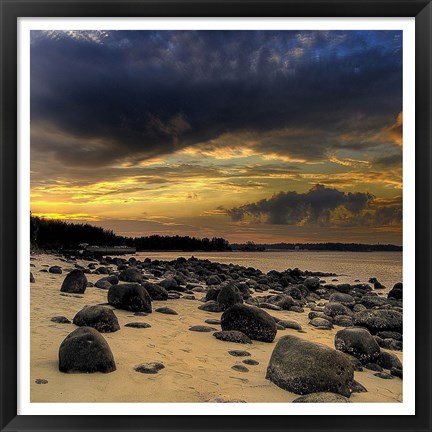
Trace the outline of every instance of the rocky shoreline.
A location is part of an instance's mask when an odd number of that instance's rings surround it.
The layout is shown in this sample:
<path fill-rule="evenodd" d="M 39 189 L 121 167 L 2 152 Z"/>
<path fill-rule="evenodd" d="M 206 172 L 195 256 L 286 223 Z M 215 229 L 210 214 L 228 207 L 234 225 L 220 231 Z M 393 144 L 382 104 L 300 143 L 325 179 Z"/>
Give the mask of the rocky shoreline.
<path fill-rule="evenodd" d="M 180 258 L 170 261 L 112 257 L 83 260 L 75 257 L 51 256 L 42 254 L 43 261 L 57 261 L 55 265 L 35 265 L 40 256 L 31 256 L 31 286 L 37 285 L 40 278 L 49 278 L 53 300 L 59 294 L 67 303 L 69 318 L 51 309 L 50 321 L 63 330 L 62 341 L 50 351 L 57 350 L 56 369 L 63 376 L 101 372 L 110 375 L 133 372 L 143 376 L 159 376 L 170 373 L 170 358 L 127 364 L 118 360 L 117 339 L 129 347 L 126 341 L 121 341 L 126 328 L 136 332 L 153 332 L 146 344 L 156 347 L 162 334 L 148 318 L 155 315 L 167 325 L 176 327 L 175 318 L 188 325 L 188 334 L 200 334 L 200 343 L 223 348 L 229 357 L 240 360 L 230 368 L 241 376 L 253 375 L 280 398 L 284 392 L 290 395 L 290 402 L 351 402 L 356 394 L 371 391 L 357 380 L 358 375 L 366 372 L 374 376 L 373 380 L 401 380 L 403 375 L 401 357 L 403 338 L 402 312 L 402 283 L 397 283 L 385 297 L 378 295 L 382 286 L 373 276 L 369 283 L 339 284 L 323 280 L 336 275 L 329 273 L 313 273 L 296 269 L 264 273 L 257 269 L 190 258 Z M 214 394 L 207 399 L 202 394 L 197 400 L 205 402 L 250 402 L 247 393 L 244 398 Z M 43 376 L 34 376 L 33 383 L 49 384 L 50 380 Z M 251 357 L 253 347 L 259 348 L 263 362 Z M 131 322 L 120 323 L 124 314 L 135 319 Z M 243 389 L 248 388 L 248 378 L 237 378 L 244 383 Z M 60 376 L 54 373 L 52 359 L 50 373 L 60 380 Z M 396 381 L 397 391 L 401 392 L 402 384 Z M 192 319 L 182 312 L 185 307 Z M 89 379 L 100 374 L 84 375 Z M 146 395 L 145 402 L 153 401 Z"/>

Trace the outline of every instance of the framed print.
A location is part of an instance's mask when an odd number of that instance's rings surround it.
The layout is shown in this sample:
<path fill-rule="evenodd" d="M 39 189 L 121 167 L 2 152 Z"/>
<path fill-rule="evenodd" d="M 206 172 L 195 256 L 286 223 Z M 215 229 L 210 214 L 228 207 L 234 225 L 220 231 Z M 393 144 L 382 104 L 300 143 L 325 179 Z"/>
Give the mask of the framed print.
<path fill-rule="evenodd" d="M 1 130 L 1 430 L 281 430 L 369 430 L 430 431 L 430 320 L 431 20 L 430 1 L 227 2 L 15 1 L 1 0 Z"/>

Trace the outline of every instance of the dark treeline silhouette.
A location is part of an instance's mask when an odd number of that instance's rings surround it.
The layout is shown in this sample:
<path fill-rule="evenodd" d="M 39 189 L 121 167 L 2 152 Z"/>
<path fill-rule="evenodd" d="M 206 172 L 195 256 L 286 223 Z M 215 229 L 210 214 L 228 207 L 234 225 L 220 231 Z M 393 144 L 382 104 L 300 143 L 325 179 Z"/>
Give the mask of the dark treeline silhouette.
<path fill-rule="evenodd" d="M 79 248 L 79 244 L 86 243 L 90 245 L 107 246 L 135 246 L 138 251 L 143 250 L 160 250 L 205 251 L 227 251 L 231 249 L 228 241 L 222 238 L 215 238 L 210 239 L 206 238 L 200 239 L 194 237 L 184 236 L 162 236 L 156 235 L 132 238 L 116 235 L 113 231 L 94 226 L 87 223 L 75 223 L 30 216 L 30 232 L 32 244 L 44 249 L 72 249 Z"/>
<path fill-rule="evenodd" d="M 222 238 L 217 238 L 215 237 L 211 239 L 206 238 L 200 239 L 194 237 L 184 236 L 169 236 L 151 235 L 153 236 L 142 237 L 134 239 L 137 250 L 171 250 L 194 251 L 200 250 L 205 251 L 229 251 L 231 248 L 228 241 Z"/>
<path fill-rule="evenodd" d="M 328 251 L 342 251 L 359 252 L 382 251 L 402 251 L 402 246 L 387 244 L 370 244 L 348 243 L 278 243 L 276 244 L 264 244 L 265 249 L 292 250 Z M 234 243 L 231 247 L 235 248 Z"/>
<path fill-rule="evenodd" d="M 74 223 L 31 216 L 30 219 L 30 228 L 31 242 L 41 248 L 50 249 L 65 249 L 78 247 L 79 244 L 86 243 L 93 245 L 116 246 L 133 246 L 133 240 L 129 238 L 116 235 L 112 230 L 108 230 L 85 223 Z"/>

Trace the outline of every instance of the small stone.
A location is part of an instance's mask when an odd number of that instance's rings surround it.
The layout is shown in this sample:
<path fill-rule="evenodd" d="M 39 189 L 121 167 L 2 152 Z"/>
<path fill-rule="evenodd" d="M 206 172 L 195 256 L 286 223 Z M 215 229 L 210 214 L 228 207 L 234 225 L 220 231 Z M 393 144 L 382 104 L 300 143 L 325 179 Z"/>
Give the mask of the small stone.
<path fill-rule="evenodd" d="M 233 356 L 238 356 L 243 357 L 252 355 L 249 352 L 241 350 L 232 350 L 228 351 L 228 353 Z"/>
<path fill-rule="evenodd" d="M 52 322 L 64 324 L 70 324 L 71 322 L 70 320 L 63 316 L 54 316 L 56 317 L 52 317 L 51 320 Z"/>
<path fill-rule="evenodd" d="M 165 367 L 162 363 L 158 362 L 153 362 L 149 363 L 144 363 L 139 365 L 134 368 L 135 371 L 142 373 L 151 374 L 155 374 L 157 373 Z"/>
<path fill-rule="evenodd" d="M 143 322 L 133 322 L 125 324 L 125 327 L 138 328 L 150 328 L 151 326 L 150 324 Z"/>
<path fill-rule="evenodd" d="M 358 381 L 354 380 L 353 381 L 351 386 L 351 390 L 354 394 L 355 393 L 367 392 L 367 389 L 361 384 Z"/>
<path fill-rule="evenodd" d="M 164 314 L 174 315 L 178 315 L 178 313 L 174 310 L 168 307 L 163 307 L 155 309 L 155 312 L 158 312 Z"/>
<path fill-rule="evenodd" d="M 221 321 L 217 319 L 208 319 L 204 321 L 206 322 L 204 323 L 215 325 L 220 325 Z"/>
<path fill-rule="evenodd" d="M 198 326 L 193 326 L 189 328 L 190 331 L 199 332 L 208 332 L 217 331 L 217 329 L 213 328 L 213 327 L 197 325 Z"/>
<path fill-rule="evenodd" d="M 378 372 L 374 374 L 376 376 L 383 379 L 393 379 L 394 377 L 394 376 L 389 374 L 385 372 Z"/>
<path fill-rule="evenodd" d="M 61 267 L 57 266 L 53 266 L 51 267 L 50 267 L 48 271 L 51 273 L 56 274 L 62 274 L 62 270 Z"/>
<path fill-rule="evenodd" d="M 48 380 L 44 379 L 36 379 L 35 382 L 37 384 L 47 384 L 48 382 Z"/>
<path fill-rule="evenodd" d="M 240 372 L 249 372 L 249 369 L 246 367 L 242 365 L 236 365 L 232 366 L 232 369 Z"/>
<path fill-rule="evenodd" d="M 244 364 L 251 365 L 258 365 L 259 363 L 259 362 L 253 359 L 246 359 L 242 361 Z"/>

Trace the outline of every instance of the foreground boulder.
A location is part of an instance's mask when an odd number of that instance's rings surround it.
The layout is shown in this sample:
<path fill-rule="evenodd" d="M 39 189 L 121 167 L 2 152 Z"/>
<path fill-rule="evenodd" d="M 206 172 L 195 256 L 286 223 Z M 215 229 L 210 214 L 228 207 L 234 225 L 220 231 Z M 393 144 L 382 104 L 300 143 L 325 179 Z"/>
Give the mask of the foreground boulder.
<path fill-rule="evenodd" d="M 372 335 L 364 328 L 347 328 L 337 332 L 335 336 L 335 345 L 336 349 L 351 355 L 359 359 L 364 364 L 370 362 L 375 363 L 378 359 L 380 355 L 380 348 Z"/>
<path fill-rule="evenodd" d="M 95 328 L 97 330 L 102 333 L 115 332 L 119 330 L 120 328 L 118 320 L 114 312 L 110 309 L 106 307 L 100 306 L 88 306 L 83 309 L 77 313 L 73 319 L 74 324 L 81 327 L 84 326 Z"/>
<path fill-rule="evenodd" d="M 223 331 L 236 330 L 245 334 L 252 339 L 265 342 L 272 342 L 276 335 L 277 330 L 275 321 L 268 313 L 261 309 L 254 306 L 248 306 L 241 304 L 236 304 L 228 309 L 222 314 L 221 321 L 221 326 Z"/>
<path fill-rule="evenodd" d="M 113 285 L 109 288 L 108 295 L 108 303 L 117 308 L 137 312 L 152 312 L 151 298 L 145 288 L 141 285 L 137 283 L 127 283 L 123 284 Z"/>
<path fill-rule="evenodd" d="M 358 326 L 362 326 L 367 328 L 373 333 L 381 331 L 394 331 L 402 334 L 402 315 L 400 312 L 389 309 L 379 309 L 377 310 L 366 310 L 359 312 L 354 315 L 353 320 L 354 325 Z"/>
<path fill-rule="evenodd" d="M 70 272 L 65 278 L 62 284 L 61 288 L 61 292 L 74 293 L 81 294 L 85 292 L 87 285 L 87 279 L 83 271 L 79 269 L 75 269 Z"/>
<path fill-rule="evenodd" d="M 349 397 L 351 393 L 351 387 L 354 377 L 354 372 L 352 364 L 345 354 L 322 345 L 303 340 L 294 336 L 285 336 L 280 339 L 272 353 L 267 370 L 266 378 L 285 390 L 299 394 L 305 394 L 321 392 L 337 393 Z"/>
<path fill-rule="evenodd" d="M 61 344 L 59 350 L 59 371 L 67 373 L 90 373 L 99 372 L 108 373 L 116 370 L 116 366 L 112 352 L 108 344 L 101 334 L 96 330 L 90 327 L 80 327 L 66 337 Z"/>

